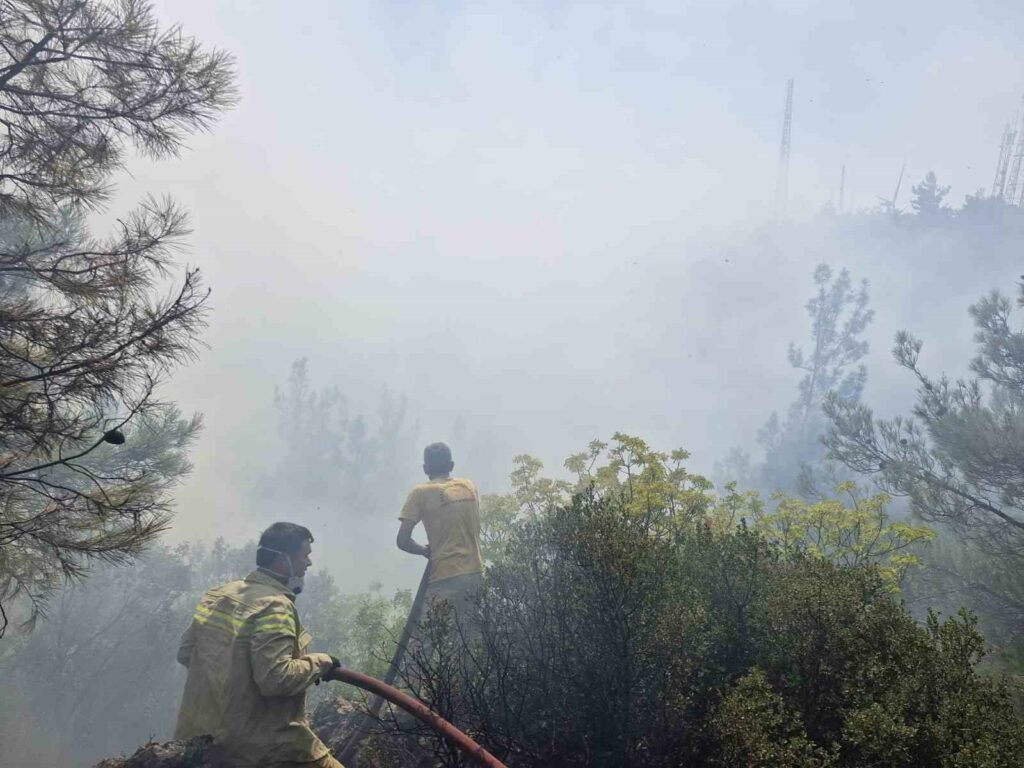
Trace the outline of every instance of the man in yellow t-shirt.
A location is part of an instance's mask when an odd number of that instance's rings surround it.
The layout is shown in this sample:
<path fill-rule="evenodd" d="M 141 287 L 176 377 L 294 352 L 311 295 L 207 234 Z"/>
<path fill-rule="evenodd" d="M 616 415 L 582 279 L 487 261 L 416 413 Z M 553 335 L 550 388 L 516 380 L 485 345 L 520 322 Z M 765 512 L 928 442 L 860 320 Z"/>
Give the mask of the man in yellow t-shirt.
<path fill-rule="evenodd" d="M 412 490 L 399 516 L 401 522 L 397 537 L 397 546 L 407 552 L 427 557 L 431 566 L 426 597 L 428 604 L 444 600 L 466 621 L 471 621 L 475 597 L 482 583 L 483 561 L 480 545 L 480 520 L 479 495 L 471 480 L 450 476 L 454 465 L 449 447 L 443 443 L 435 443 L 425 447 L 423 469 L 429 479 Z M 413 540 L 411 534 L 417 523 L 423 523 L 428 542 L 425 547 Z"/>

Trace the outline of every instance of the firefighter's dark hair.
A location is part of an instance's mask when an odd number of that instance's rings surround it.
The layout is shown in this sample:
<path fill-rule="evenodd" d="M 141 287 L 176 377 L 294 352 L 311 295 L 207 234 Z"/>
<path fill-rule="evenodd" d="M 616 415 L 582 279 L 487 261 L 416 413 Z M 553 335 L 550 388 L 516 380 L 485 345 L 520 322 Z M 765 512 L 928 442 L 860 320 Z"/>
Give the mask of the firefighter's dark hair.
<path fill-rule="evenodd" d="M 424 463 L 423 465 L 424 471 L 429 477 L 433 477 L 449 473 L 453 467 L 452 456 L 449 446 L 442 442 L 438 442 L 429 445 L 424 449 L 423 456 Z"/>
<path fill-rule="evenodd" d="M 258 567 L 270 567 L 278 556 L 278 553 L 296 554 L 301 550 L 303 543 L 312 543 L 314 539 L 309 529 L 298 524 L 287 522 L 276 522 L 267 528 L 260 537 L 256 555 L 256 562 Z"/>

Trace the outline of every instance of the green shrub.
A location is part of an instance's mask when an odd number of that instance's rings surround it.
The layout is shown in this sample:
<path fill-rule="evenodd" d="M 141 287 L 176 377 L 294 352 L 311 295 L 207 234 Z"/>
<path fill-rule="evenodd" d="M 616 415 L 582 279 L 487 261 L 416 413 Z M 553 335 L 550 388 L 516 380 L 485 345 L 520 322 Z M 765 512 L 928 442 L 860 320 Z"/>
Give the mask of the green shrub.
<path fill-rule="evenodd" d="M 427 704 L 471 732 L 512 766 L 1015 766 L 1024 764 L 1024 735 L 1004 686 L 975 672 L 984 644 L 969 614 L 919 624 L 909 616 L 876 565 L 845 567 L 801 550 L 781 547 L 742 525 L 729 531 L 683 507 L 678 514 L 651 504 L 639 506 L 619 488 L 578 492 L 569 502 L 511 525 L 487 575 L 480 633 L 465 633 L 442 617 L 426 624 L 431 654 L 413 653 L 415 691 Z"/>

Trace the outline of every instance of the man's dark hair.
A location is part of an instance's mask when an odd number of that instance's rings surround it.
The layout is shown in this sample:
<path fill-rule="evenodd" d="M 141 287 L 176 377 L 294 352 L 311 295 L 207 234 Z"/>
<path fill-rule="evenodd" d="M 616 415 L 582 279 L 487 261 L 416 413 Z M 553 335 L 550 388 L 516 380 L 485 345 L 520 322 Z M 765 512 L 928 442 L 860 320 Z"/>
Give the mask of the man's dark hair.
<path fill-rule="evenodd" d="M 256 561 L 258 567 L 269 567 L 277 557 L 279 553 L 297 554 L 304 543 L 311 543 L 315 540 L 307 527 L 288 522 L 276 522 L 266 529 L 262 534 L 259 540 Z"/>
<path fill-rule="evenodd" d="M 424 450 L 424 469 L 427 475 L 432 477 L 445 474 L 451 471 L 452 465 L 452 455 L 449 446 L 442 442 L 438 442 L 428 445 Z"/>

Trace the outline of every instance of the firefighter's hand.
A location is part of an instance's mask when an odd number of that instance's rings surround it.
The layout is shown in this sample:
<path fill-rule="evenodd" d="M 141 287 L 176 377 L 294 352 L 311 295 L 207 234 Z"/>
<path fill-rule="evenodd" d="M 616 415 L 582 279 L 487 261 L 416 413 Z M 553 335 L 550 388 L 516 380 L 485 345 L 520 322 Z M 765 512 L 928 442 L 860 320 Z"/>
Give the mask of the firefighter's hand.
<path fill-rule="evenodd" d="M 322 679 L 325 681 L 339 680 L 340 678 L 338 675 L 340 671 L 344 669 L 343 665 L 341 663 L 337 658 L 332 656 L 331 658 L 333 663 L 333 667 L 323 674 Z"/>

